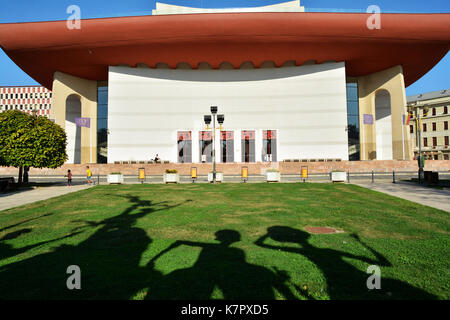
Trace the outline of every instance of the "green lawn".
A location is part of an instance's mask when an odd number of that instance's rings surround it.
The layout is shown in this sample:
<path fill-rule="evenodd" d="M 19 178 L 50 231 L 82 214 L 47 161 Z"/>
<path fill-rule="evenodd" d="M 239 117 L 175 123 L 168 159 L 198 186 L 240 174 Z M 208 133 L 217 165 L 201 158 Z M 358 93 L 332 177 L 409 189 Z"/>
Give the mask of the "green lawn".
<path fill-rule="evenodd" d="M 351 185 L 337 184 L 261 184 L 130 185 L 114 186 L 100 186 L 22 207 L 0 212 L 0 299 L 291 299 L 450 299 L 449 213 Z M 70 291 L 66 287 L 68 265 L 78 265 L 81 269 L 81 290 Z M 367 267 L 377 264 L 381 269 L 381 290 L 367 290 Z M 311 235 L 303 230 L 308 226 L 331 226 L 346 232 L 337 234 Z"/>

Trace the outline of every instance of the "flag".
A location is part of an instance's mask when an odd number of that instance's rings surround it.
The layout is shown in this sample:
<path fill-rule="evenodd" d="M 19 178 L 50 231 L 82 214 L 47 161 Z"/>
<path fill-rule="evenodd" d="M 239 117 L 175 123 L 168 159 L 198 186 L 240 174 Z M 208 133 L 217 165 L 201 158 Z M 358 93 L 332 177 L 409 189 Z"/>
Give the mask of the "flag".
<path fill-rule="evenodd" d="M 410 116 L 409 112 L 407 115 L 403 115 L 403 124 L 405 125 L 409 125 L 410 121 L 411 114 Z"/>
<path fill-rule="evenodd" d="M 363 122 L 364 124 L 373 125 L 373 115 L 369 114 L 364 114 L 363 117 Z"/>
<path fill-rule="evenodd" d="M 75 122 L 77 126 L 81 127 L 85 127 L 90 128 L 90 118 L 75 118 Z"/>

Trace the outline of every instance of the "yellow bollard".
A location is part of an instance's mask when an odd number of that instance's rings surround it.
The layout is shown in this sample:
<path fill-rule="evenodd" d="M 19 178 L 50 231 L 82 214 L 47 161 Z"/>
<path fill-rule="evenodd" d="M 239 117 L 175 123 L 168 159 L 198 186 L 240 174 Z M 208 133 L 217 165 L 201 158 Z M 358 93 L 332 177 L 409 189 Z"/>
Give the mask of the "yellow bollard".
<path fill-rule="evenodd" d="M 138 172 L 139 179 L 141 183 L 142 185 L 145 180 L 145 168 L 140 168 Z"/>
<path fill-rule="evenodd" d="M 243 167 L 242 170 L 242 178 L 244 182 L 245 183 L 248 178 L 248 167 Z"/>
<path fill-rule="evenodd" d="M 192 167 L 191 170 L 191 177 L 193 181 L 193 184 L 197 178 L 197 169 L 196 167 Z"/>
<path fill-rule="evenodd" d="M 308 177 L 308 168 L 307 166 L 303 166 L 301 169 L 301 176 L 303 180 L 304 183 L 305 181 Z"/>

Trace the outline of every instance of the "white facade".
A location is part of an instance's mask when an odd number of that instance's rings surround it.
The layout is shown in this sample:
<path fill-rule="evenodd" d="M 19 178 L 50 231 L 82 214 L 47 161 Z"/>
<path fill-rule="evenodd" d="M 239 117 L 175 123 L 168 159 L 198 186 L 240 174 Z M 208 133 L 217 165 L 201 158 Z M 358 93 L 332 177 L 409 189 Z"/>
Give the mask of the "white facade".
<path fill-rule="evenodd" d="M 214 9 L 197 8 L 180 6 L 156 2 L 156 9 L 152 11 L 152 15 L 159 15 L 182 14 L 190 14 L 213 13 L 224 13 L 247 12 L 303 12 L 305 11 L 304 7 L 300 5 L 300 0 L 290 1 L 266 6 L 246 8 L 225 8 L 221 9 L 213 8 Z"/>
<path fill-rule="evenodd" d="M 109 129 L 108 144 L 108 162 L 150 160 L 158 153 L 161 159 L 176 163 L 178 159 L 177 139 L 179 131 L 192 131 L 192 162 L 196 163 L 201 162 L 199 147 L 199 132 L 206 129 L 203 116 L 210 113 L 210 106 L 218 106 L 220 113 L 225 115 L 224 131 L 234 131 L 234 162 L 241 162 L 241 130 L 255 130 L 255 154 L 257 162 L 262 162 L 263 130 L 277 130 L 277 160 L 282 161 L 286 159 L 337 159 L 348 160 L 346 85 L 345 63 L 325 63 L 327 64 L 277 68 L 226 70 L 204 70 L 160 69 L 117 67 L 110 67 L 109 74 L 108 125 Z M 220 159 L 219 153 L 220 139 L 216 138 L 217 155 Z"/>

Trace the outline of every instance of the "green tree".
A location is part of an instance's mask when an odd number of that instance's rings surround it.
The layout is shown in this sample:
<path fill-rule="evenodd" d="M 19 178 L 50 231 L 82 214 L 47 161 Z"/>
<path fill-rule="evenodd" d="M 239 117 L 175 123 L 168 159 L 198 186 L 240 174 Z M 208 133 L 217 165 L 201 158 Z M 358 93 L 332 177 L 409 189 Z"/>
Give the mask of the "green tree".
<path fill-rule="evenodd" d="M 6 111 L 0 114 L 0 166 L 10 166 L 19 168 L 19 183 L 22 183 L 22 172 L 30 167 L 41 168 L 57 168 L 63 165 L 68 158 L 66 151 L 66 136 L 65 132 L 62 128 L 45 117 L 39 116 L 32 116 L 17 110 Z"/>

